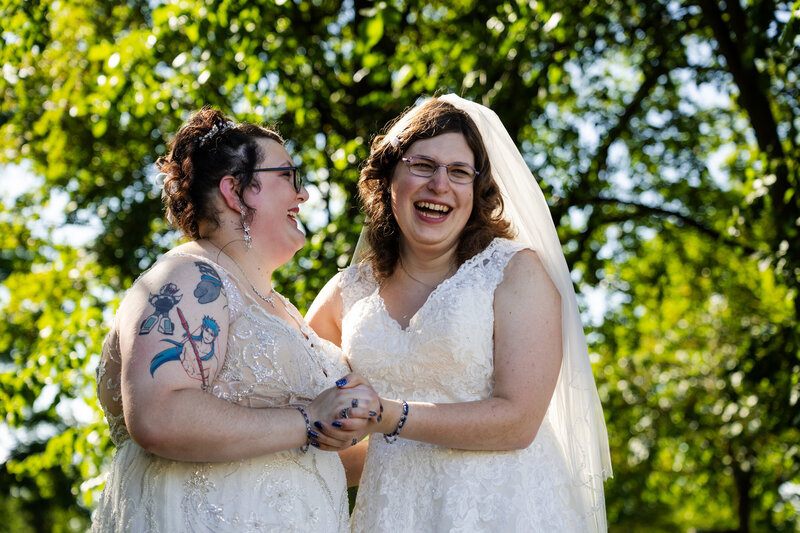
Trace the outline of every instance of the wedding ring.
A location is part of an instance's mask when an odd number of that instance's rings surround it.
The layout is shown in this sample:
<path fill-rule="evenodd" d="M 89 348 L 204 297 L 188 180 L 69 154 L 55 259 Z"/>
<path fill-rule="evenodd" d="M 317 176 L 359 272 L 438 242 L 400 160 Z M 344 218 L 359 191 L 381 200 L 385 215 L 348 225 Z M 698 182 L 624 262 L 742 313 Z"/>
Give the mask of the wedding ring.
<path fill-rule="evenodd" d="M 340 413 L 340 414 L 339 418 L 346 419 L 349 417 L 349 408 L 343 408 Z"/>
<path fill-rule="evenodd" d="M 354 408 L 357 408 L 358 406 L 358 399 L 353 398 L 351 402 L 351 406 Z"/>

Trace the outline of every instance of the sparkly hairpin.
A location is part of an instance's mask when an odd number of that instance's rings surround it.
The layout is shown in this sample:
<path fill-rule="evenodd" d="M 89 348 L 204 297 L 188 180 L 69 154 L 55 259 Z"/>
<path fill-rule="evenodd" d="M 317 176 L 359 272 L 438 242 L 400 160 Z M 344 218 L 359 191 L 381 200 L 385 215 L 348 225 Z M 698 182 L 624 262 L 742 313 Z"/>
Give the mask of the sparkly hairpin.
<path fill-rule="evenodd" d="M 388 140 L 391 145 L 393 148 L 397 148 L 400 143 L 400 139 L 396 136 L 393 136 L 388 139 Z"/>
<path fill-rule="evenodd" d="M 234 127 L 235 127 L 232 121 L 226 121 L 221 124 L 217 123 L 205 134 L 201 136 L 198 142 L 201 147 L 212 140 L 216 135 L 221 134 L 225 131 Z"/>

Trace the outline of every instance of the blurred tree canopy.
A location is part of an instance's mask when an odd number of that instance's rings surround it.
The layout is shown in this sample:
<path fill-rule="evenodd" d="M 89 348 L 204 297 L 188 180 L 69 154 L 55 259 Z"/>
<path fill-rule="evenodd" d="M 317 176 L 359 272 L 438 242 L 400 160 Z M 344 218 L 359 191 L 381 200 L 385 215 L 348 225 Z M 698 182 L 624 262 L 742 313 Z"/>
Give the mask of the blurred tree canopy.
<path fill-rule="evenodd" d="M 800 63 L 797 2 L 695 0 L 333 1 L 265 0 L 177 1 L 1 0 L 0 164 L 21 166 L 34 176 L 22 195 L 3 195 L 0 217 L 0 414 L 14 441 L 0 472 L 0 531 L 79 531 L 85 529 L 113 450 L 94 398 L 94 374 L 103 338 L 123 291 L 179 237 L 164 223 L 154 162 L 185 117 L 207 103 L 243 120 L 276 124 L 311 184 L 312 199 L 301 214 L 309 230 L 308 245 L 277 276 L 278 287 L 304 310 L 328 278 L 348 263 L 362 220 L 354 193 L 359 167 L 380 127 L 420 97 L 452 91 L 494 108 L 514 136 L 547 196 L 586 312 L 586 329 L 611 440 L 615 477 L 606 484 L 610 531 L 800 531 L 800 347 L 800 193 Z"/>

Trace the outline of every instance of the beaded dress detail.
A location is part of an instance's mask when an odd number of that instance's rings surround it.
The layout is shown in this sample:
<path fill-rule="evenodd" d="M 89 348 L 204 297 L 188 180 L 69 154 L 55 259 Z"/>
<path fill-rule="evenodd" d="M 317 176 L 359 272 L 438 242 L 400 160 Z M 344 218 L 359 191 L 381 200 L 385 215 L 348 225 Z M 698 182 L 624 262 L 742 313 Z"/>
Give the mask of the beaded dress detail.
<path fill-rule="evenodd" d="M 353 532 L 547 532 L 581 532 L 588 531 L 576 503 L 562 452 L 554 436 L 550 419 L 546 416 L 532 445 L 519 451 L 463 451 L 400 438 L 390 445 L 381 438 L 371 437 L 352 520 Z M 367 378 L 380 396 L 427 402 L 468 402 L 489 398 L 493 390 L 493 305 L 495 288 L 501 283 L 506 264 L 523 247 L 506 239 L 495 239 L 487 248 L 462 264 L 456 273 L 435 288 L 404 330 L 388 313 L 369 265 L 353 266 L 344 271 L 340 281 L 343 303 L 342 346 L 353 370 Z M 467 427 L 464 431 L 480 431 L 480 427 Z"/>
<path fill-rule="evenodd" d="M 130 438 L 121 412 L 119 327 L 116 321 L 105 341 L 97 376 L 99 397 L 109 425 L 112 440 L 117 448 L 98 508 L 93 518 L 93 532 L 252 532 L 349 531 L 348 501 L 344 471 L 337 454 L 311 448 L 304 454 L 295 449 L 232 462 L 220 463 L 179 462 L 159 457 L 144 450 Z M 337 347 L 316 335 L 292 306 L 283 302 L 300 325 L 300 331 L 279 317 L 265 312 L 227 270 L 206 258 L 183 253 L 171 253 L 160 260 L 179 260 L 184 257 L 211 265 L 220 274 L 229 312 L 229 325 L 225 360 L 208 390 L 211 394 L 236 404 L 253 408 L 305 405 L 349 371 Z"/>

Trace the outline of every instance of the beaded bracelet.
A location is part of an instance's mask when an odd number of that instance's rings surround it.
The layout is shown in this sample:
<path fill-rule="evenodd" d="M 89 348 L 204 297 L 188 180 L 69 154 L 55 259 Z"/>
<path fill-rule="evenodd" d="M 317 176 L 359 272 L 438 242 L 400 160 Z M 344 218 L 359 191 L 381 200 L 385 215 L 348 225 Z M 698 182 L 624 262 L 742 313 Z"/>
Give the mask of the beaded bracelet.
<path fill-rule="evenodd" d="M 406 401 L 402 401 L 402 413 L 399 421 L 397 427 L 393 433 L 389 434 L 384 434 L 383 436 L 386 442 L 391 444 L 396 441 L 401 430 L 406 422 L 407 417 L 409 409 L 409 407 Z"/>
<path fill-rule="evenodd" d="M 295 408 L 303 415 L 306 427 L 306 431 L 307 439 L 306 444 L 299 448 L 302 453 L 306 453 L 309 447 L 311 441 L 309 433 L 311 431 L 311 427 L 309 419 L 307 414 L 303 408 L 299 406 Z"/>

